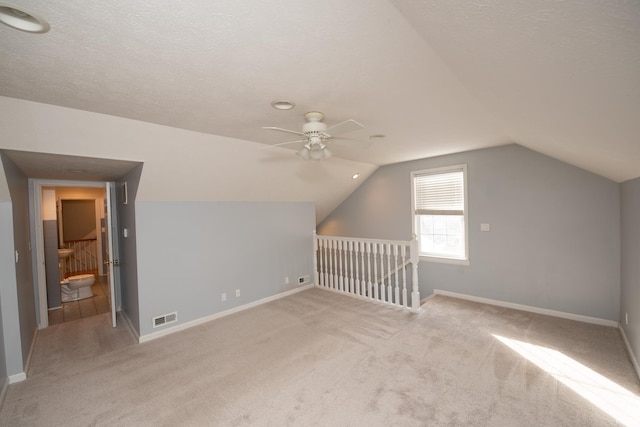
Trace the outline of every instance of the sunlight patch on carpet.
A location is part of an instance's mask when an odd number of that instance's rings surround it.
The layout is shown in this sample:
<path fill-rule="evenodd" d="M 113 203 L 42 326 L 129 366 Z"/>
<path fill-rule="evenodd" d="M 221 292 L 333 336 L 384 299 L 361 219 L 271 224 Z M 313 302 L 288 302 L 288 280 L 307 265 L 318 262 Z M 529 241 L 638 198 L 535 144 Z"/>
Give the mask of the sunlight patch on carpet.
<path fill-rule="evenodd" d="M 603 411 L 626 425 L 636 425 L 640 419 L 640 398 L 626 389 L 562 353 L 556 350 L 493 334 L 494 337 L 516 352 L 548 373 Z"/>

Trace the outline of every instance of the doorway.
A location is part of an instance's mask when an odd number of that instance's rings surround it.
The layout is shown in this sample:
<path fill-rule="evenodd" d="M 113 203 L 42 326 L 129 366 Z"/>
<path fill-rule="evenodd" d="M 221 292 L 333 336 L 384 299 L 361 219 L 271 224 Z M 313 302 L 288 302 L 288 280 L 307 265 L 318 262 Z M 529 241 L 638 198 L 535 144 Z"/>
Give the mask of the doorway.
<path fill-rule="evenodd" d="M 38 325 L 40 329 L 65 320 L 74 320 L 110 311 L 113 327 L 116 327 L 117 296 L 116 279 L 113 268 L 117 245 L 117 240 L 114 236 L 115 224 L 115 211 L 111 209 L 114 183 L 108 182 L 97 182 L 33 180 L 32 191 L 32 214 L 36 248 L 34 255 L 36 268 L 35 275 L 37 293 L 36 298 Z M 84 276 L 83 287 L 78 290 L 76 286 Z"/>

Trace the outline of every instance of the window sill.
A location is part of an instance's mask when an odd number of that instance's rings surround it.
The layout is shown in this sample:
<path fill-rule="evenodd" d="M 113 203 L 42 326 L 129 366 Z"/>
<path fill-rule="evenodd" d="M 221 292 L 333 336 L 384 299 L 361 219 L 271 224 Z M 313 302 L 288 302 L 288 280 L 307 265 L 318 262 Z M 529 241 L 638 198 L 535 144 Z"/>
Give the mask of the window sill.
<path fill-rule="evenodd" d="M 467 259 L 444 258 L 428 256 L 420 255 L 420 261 L 432 262 L 439 263 L 449 264 L 464 265 L 470 265 L 470 263 L 468 259 Z"/>

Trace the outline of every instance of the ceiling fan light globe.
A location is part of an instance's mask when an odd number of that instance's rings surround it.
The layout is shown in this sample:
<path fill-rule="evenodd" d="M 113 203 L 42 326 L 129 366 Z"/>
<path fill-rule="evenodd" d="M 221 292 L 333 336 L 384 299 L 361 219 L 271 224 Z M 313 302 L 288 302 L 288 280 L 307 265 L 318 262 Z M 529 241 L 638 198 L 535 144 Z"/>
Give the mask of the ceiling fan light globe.
<path fill-rule="evenodd" d="M 320 161 L 323 157 L 321 152 L 313 152 L 313 150 L 310 154 L 310 159 L 313 161 Z"/>
<path fill-rule="evenodd" d="M 323 156 L 323 158 L 326 159 L 330 158 L 332 156 L 332 152 L 327 148 L 326 147 L 322 150 Z"/>
<path fill-rule="evenodd" d="M 310 157 L 310 150 L 305 146 L 304 146 L 299 150 L 298 150 L 296 154 L 300 157 L 305 160 L 308 160 Z"/>

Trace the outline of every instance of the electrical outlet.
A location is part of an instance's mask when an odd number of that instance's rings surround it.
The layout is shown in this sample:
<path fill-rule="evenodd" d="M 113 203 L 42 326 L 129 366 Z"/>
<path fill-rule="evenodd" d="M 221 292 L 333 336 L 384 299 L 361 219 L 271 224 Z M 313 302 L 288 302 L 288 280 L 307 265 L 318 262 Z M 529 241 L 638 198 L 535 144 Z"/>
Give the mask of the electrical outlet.
<path fill-rule="evenodd" d="M 235 293 L 236 297 L 240 297 L 241 294 L 240 289 L 236 289 Z"/>
<path fill-rule="evenodd" d="M 285 284 L 289 284 L 289 277 L 285 277 L 285 281 L 284 279 Z"/>
<path fill-rule="evenodd" d="M 227 297 L 226 293 L 222 293 L 221 296 L 221 300 L 222 302 L 226 301 Z"/>
<path fill-rule="evenodd" d="M 627 326 L 629 322 L 628 319 L 628 314 L 629 313 L 625 312 L 625 323 Z"/>

